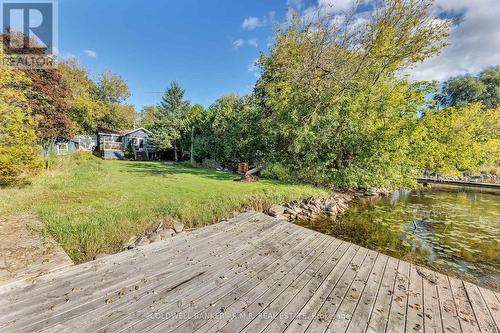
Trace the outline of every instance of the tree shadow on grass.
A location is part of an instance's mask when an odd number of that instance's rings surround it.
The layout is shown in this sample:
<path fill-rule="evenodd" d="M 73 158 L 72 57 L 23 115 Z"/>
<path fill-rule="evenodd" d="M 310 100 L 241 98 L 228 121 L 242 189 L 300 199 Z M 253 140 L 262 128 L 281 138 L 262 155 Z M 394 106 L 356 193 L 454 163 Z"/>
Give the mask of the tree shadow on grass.
<path fill-rule="evenodd" d="M 230 180 L 237 179 L 237 176 L 230 173 L 191 167 L 175 165 L 166 165 L 161 162 L 129 162 L 122 172 L 146 175 L 155 176 L 184 175 L 192 175 L 217 180 Z"/>

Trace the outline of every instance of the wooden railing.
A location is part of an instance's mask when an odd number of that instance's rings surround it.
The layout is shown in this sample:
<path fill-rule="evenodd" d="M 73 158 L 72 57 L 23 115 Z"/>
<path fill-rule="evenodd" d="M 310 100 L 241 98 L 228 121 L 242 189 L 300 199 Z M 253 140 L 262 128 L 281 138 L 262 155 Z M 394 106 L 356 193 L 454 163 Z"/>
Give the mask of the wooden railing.
<path fill-rule="evenodd" d="M 122 143 L 120 142 L 102 142 L 101 145 L 102 146 L 101 150 L 122 150 Z"/>

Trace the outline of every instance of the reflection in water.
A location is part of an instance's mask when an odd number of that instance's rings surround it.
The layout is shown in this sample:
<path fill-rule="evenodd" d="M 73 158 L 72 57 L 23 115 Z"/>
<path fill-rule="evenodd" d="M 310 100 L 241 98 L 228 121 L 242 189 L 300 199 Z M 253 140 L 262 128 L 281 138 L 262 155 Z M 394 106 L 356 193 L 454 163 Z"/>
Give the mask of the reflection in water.
<path fill-rule="evenodd" d="M 426 191 L 401 191 L 393 193 L 389 198 L 369 199 L 353 207 L 344 215 L 335 221 L 325 218 L 318 219 L 305 225 L 316 230 L 401 258 L 442 271 L 454 274 L 466 279 L 495 288 L 500 290 L 500 196 L 496 193 L 481 192 L 476 190 L 443 187 L 438 190 Z"/>

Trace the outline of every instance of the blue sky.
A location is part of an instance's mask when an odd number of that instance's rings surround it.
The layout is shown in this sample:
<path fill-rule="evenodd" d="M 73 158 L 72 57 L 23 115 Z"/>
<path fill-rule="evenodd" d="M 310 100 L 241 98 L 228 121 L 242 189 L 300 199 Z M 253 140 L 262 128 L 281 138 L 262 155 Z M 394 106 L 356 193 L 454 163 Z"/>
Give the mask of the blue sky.
<path fill-rule="evenodd" d="M 251 91 L 257 77 L 248 69 L 261 52 L 268 49 L 269 39 L 272 35 L 272 21 L 284 21 L 289 5 L 303 13 L 322 5 L 334 14 L 341 15 L 351 5 L 351 0 L 145 0 L 59 0 L 59 49 L 62 57 L 77 56 L 93 75 L 108 69 L 121 75 L 128 81 L 132 94 L 129 102 L 135 105 L 138 111 L 145 105 L 157 104 L 164 90 L 172 80 L 178 81 L 186 90 L 186 96 L 193 103 L 198 103 L 208 106 L 218 97 L 231 93 L 244 94 Z M 419 80 L 444 80 L 452 76 L 478 72 L 488 66 L 500 64 L 500 26 L 497 21 L 500 16 L 500 0 L 435 0 L 434 15 L 438 17 L 460 14 L 462 22 L 452 28 L 449 41 L 450 45 L 439 55 L 408 71 L 413 78 Z M 373 0 L 361 0 L 365 5 Z"/>
<path fill-rule="evenodd" d="M 281 21 L 286 15 L 286 2 L 282 0 L 264 1 L 217 0 L 211 1 L 184 0 L 180 1 L 68 0 L 59 0 L 59 48 L 62 57 L 77 56 L 93 75 L 108 69 L 123 76 L 128 81 L 132 94 L 130 101 L 139 111 L 142 106 L 158 103 L 162 92 L 172 80 L 177 80 L 186 90 L 187 99 L 208 106 L 221 95 L 231 93 L 243 94 L 251 91 L 256 79 L 254 73 L 249 71 L 249 65 L 259 56 L 259 51 L 267 49 L 268 38 L 272 35 L 272 23 L 273 15 Z"/>

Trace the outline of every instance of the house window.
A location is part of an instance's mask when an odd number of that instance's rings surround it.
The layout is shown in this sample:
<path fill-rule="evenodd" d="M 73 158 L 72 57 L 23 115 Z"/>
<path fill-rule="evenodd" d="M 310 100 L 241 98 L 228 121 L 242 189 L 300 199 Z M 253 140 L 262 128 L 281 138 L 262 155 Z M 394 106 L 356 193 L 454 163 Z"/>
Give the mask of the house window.
<path fill-rule="evenodd" d="M 57 154 L 60 155 L 66 155 L 68 152 L 68 144 L 66 143 L 61 143 L 57 144 Z"/>

